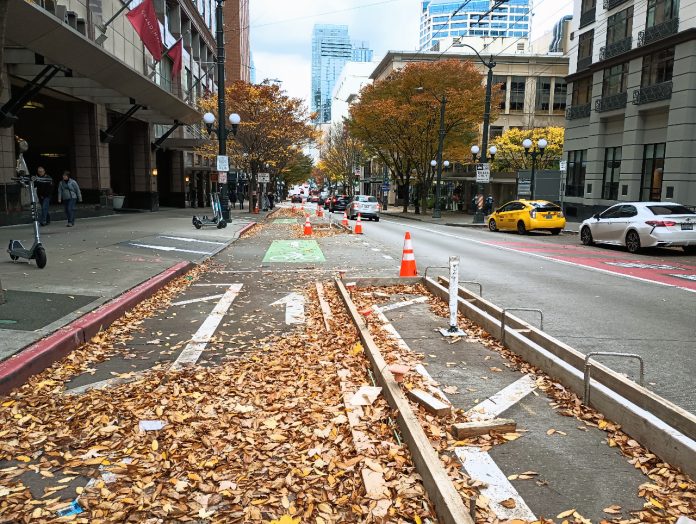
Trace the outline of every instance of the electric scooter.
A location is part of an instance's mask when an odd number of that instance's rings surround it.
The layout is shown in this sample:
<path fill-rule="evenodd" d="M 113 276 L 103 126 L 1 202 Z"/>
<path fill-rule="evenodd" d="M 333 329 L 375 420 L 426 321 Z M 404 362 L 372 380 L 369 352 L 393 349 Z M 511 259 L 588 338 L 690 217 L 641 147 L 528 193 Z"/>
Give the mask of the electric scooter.
<path fill-rule="evenodd" d="M 46 252 L 41 242 L 39 232 L 39 213 L 37 208 L 37 204 L 35 190 L 35 183 L 48 183 L 51 181 L 50 177 L 40 177 L 30 174 L 23 156 L 23 153 L 28 150 L 28 143 L 24 140 L 20 140 L 18 144 L 20 152 L 16 167 L 17 177 L 13 180 L 17 180 L 20 185 L 29 188 L 31 199 L 31 213 L 34 226 L 34 241 L 32 247 L 27 250 L 19 240 L 10 240 L 7 251 L 14 262 L 20 258 L 35 259 L 38 268 L 44 268 L 47 263 L 47 257 Z"/>
<path fill-rule="evenodd" d="M 219 229 L 226 228 L 227 223 L 222 216 L 222 212 L 219 197 L 219 193 L 211 193 L 211 204 L 214 214 L 212 218 L 205 216 L 200 218 L 197 216 L 193 216 L 192 222 L 196 229 L 200 229 L 204 226 L 215 226 Z"/>

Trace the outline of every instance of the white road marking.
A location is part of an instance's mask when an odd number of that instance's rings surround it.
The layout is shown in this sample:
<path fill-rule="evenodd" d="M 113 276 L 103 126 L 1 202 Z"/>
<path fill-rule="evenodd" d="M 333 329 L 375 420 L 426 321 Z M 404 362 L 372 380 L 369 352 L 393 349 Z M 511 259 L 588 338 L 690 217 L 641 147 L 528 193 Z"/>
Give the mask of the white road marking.
<path fill-rule="evenodd" d="M 232 284 L 206 319 L 194 335 L 189 343 L 182 351 L 169 369 L 174 371 L 179 370 L 188 365 L 195 364 L 215 332 L 218 326 L 234 301 L 239 294 L 243 286 L 242 284 Z"/>
<path fill-rule="evenodd" d="M 224 296 L 224 294 L 219 294 L 215 295 L 209 296 L 176 302 L 170 304 L 173 306 L 177 306 L 190 304 L 199 302 L 203 302 L 212 300 L 220 298 Z"/>
<path fill-rule="evenodd" d="M 405 301 L 398 302 L 380 307 L 377 309 L 381 312 L 384 312 L 393 310 L 408 306 L 413 304 L 427 302 L 429 297 L 421 296 L 423 297 L 419 297 Z"/>
<path fill-rule="evenodd" d="M 143 376 L 144 372 L 137 372 L 127 377 L 114 377 L 74 388 L 66 390 L 64 394 L 71 395 L 80 395 L 92 390 L 100 390 L 115 386 L 134 382 Z"/>
<path fill-rule="evenodd" d="M 285 305 L 285 323 L 289 325 L 294 324 L 303 324 L 305 321 L 305 298 L 303 295 L 293 292 L 281 299 L 272 303 L 271 306 L 280 305 Z"/>
<path fill-rule="evenodd" d="M 500 520 L 520 519 L 526 521 L 537 521 L 536 517 L 531 510 L 488 453 L 476 447 L 457 447 L 455 452 L 469 475 L 474 479 L 484 483 L 485 487 L 481 487 L 481 493 L 488 498 L 491 509 Z M 512 499 L 516 502 L 514 508 L 507 508 L 500 503 L 508 499 Z"/>
<path fill-rule="evenodd" d="M 157 238 L 176 240 L 187 242 L 192 242 L 208 244 L 219 245 L 225 245 L 225 242 L 209 241 L 196 239 L 192 238 L 183 237 L 167 236 L 162 235 Z"/>
<path fill-rule="evenodd" d="M 210 251 L 191 250 L 178 248 L 167 246 L 163 246 L 144 244 L 129 242 L 128 244 L 135 247 L 151 249 L 163 251 L 172 251 L 188 253 L 199 254 L 210 254 Z"/>
<path fill-rule="evenodd" d="M 584 265 L 569 261 L 558 259 L 544 255 L 522 251 L 514 248 L 498 245 L 457 235 L 419 226 L 408 224 L 408 228 L 426 231 L 437 235 L 449 237 L 485 246 L 538 258 L 552 262 L 568 265 L 591 271 L 599 272 L 610 275 L 668 287 L 672 287 L 689 292 L 696 293 L 696 290 L 691 289 L 675 285 L 626 274 L 619 273 L 612 271 Z"/>
<path fill-rule="evenodd" d="M 495 419 L 515 404 L 532 392 L 536 387 L 536 381 L 534 377 L 530 375 L 525 375 L 510 385 L 470 409 L 466 414 L 472 421 L 483 421 Z"/>
<path fill-rule="evenodd" d="M 392 259 L 394 258 L 389 255 L 383 255 L 382 254 L 383 258 L 390 260 L 394 260 Z"/>
<path fill-rule="evenodd" d="M 378 248 L 371 248 L 372 251 L 376 252 L 380 252 L 381 250 Z"/>

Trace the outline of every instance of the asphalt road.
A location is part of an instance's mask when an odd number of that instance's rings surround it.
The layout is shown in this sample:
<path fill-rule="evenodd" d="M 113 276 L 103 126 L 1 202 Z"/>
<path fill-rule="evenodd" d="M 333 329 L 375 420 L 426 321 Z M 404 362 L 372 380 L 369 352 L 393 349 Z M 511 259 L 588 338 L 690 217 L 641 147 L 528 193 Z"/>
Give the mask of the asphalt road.
<path fill-rule="evenodd" d="M 629 255 L 622 250 L 580 246 L 577 236 L 555 237 L 544 235 L 519 236 L 515 234 L 495 233 L 480 229 L 456 228 L 419 222 L 384 219 L 378 223 L 366 222 L 363 226 L 366 237 L 377 241 L 399 260 L 405 231 L 410 231 L 420 275 L 429 266 L 446 266 L 449 255 L 461 256 L 460 279 L 482 283 L 484 297 L 503 307 L 539 308 L 544 312 L 544 330 L 582 352 L 613 351 L 640 354 L 646 365 L 645 385 L 660 395 L 693 413 L 696 409 L 696 390 L 693 386 L 693 377 L 696 371 L 696 295 L 689 288 L 694 283 L 682 277 L 669 284 L 659 281 L 665 271 L 693 278 L 696 273 L 696 257 L 684 255 L 676 250 L 653 250 L 644 255 Z M 633 361 L 603 356 L 601 362 L 637 380 L 637 366 Z M 655 270 L 627 267 L 638 264 L 665 265 L 679 270 Z M 533 323 L 537 322 L 535 316 L 520 315 Z M 559 252 L 567 252 L 573 256 L 555 256 Z"/>

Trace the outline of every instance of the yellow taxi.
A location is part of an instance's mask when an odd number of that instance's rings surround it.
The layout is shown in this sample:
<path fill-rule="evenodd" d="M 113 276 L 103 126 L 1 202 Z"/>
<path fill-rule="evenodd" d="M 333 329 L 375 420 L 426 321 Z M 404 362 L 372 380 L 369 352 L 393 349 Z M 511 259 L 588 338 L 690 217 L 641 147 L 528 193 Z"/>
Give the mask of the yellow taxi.
<path fill-rule="evenodd" d="M 540 230 L 550 231 L 554 235 L 558 235 L 566 225 L 566 220 L 560 207 L 555 203 L 542 200 L 529 200 L 521 199 L 507 203 L 488 216 L 488 226 L 491 231 L 508 230 L 515 230 L 520 234 L 525 234 L 529 231 Z"/>

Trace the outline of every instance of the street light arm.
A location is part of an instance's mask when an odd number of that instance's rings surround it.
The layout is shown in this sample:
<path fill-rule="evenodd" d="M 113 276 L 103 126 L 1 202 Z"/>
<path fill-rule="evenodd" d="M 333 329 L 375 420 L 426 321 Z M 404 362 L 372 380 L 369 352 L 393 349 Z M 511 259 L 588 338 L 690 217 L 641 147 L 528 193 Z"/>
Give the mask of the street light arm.
<path fill-rule="evenodd" d="M 492 59 L 487 62 L 483 59 L 479 53 L 475 48 L 470 45 L 461 43 L 454 45 L 454 47 L 466 47 L 472 50 L 476 55 L 481 63 L 485 66 L 490 69 L 494 67 L 495 67 L 496 64 Z"/>

